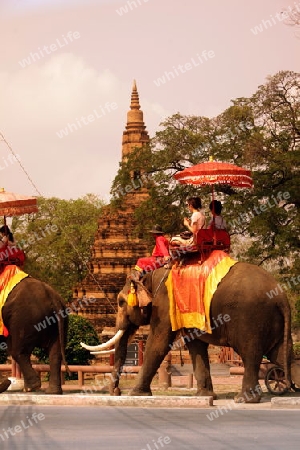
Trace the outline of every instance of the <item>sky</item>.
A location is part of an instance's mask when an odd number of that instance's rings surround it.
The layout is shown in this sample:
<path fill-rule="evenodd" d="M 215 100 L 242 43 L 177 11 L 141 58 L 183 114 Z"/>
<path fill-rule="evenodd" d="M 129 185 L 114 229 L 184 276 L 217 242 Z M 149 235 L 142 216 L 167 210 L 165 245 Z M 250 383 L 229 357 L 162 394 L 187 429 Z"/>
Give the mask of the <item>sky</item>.
<path fill-rule="evenodd" d="M 280 13 L 293 7 L 300 9 L 300 0 L 133 0 L 0 0 L 0 131 L 12 149 L 12 153 L 5 142 L 0 141 L 0 188 L 25 195 L 42 195 L 48 198 L 53 196 L 63 199 L 77 199 L 91 192 L 109 203 L 111 185 L 117 173 L 121 159 L 122 134 L 125 128 L 133 81 L 136 80 L 146 127 L 151 138 L 160 128 L 160 123 L 166 118 L 178 112 L 184 115 L 215 117 L 229 107 L 236 97 L 250 97 L 267 78 L 281 70 L 300 71 L 300 41 L 299 30 L 286 25 Z"/>

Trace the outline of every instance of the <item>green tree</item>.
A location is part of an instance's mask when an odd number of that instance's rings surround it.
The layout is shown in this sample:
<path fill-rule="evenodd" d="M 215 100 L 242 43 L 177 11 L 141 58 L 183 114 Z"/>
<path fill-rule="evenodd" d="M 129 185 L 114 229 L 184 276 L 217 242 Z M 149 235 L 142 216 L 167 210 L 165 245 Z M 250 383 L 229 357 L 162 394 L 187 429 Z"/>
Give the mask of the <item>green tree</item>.
<path fill-rule="evenodd" d="M 247 245 L 240 245 L 241 252 L 237 255 L 240 259 L 252 261 L 257 264 L 272 263 L 278 274 L 292 277 L 299 268 L 299 154 L 300 132 L 299 114 L 300 110 L 300 75 L 290 71 L 282 71 L 271 77 L 249 98 L 239 98 L 233 101 L 231 106 L 217 117 L 210 119 L 204 117 L 173 115 L 161 124 L 162 130 L 157 133 L 147 148 L 136 149 L 121 166 L 118 174 L 113 183 L 112 194 L 116 196 L 122 186 L 127 183 L 135 168 L 139 168 L 148 181 L 149 199 L 138 208 L 135 213 L 140 219 L 140 226 L 149 227 L 155 222 L 160 223 L 170 234 L 180 231 L 183 216 L 187 214 L 185 207 L 185 198 L 190 195 L 201 195 L 206 210 L 211 197 L 209 188 L 180 185 L 174 181 L 173 175 L 186 167 L 206 161 L 212 156 L 217 160 L 234 163 L 252 170 L 255 186 L 253 190 L 237 190 L 229 186 L 216 185 L 216 195 L 224 204 L 224 216 L 231 227 L 231 233 L 236 240 L 247 241 Z"/>
<path fill-rule="evenodd" d="M 25 270 L 31 275 L 48 283 L 61 294 L 66 301 L 71 299 L 71 288 L 83 279 L 87 271 L 87 265 L 90 255 L 91 247 L 97 227 L 97 222 L 101 214 L 103 202 L 93 195 L 89 194 L 82 198 L 75 200 L 63 200 L 56 198 L 47 199 L 42 197 L 38 198 L 38 212 L 33 215 L 17 217 L 13 219 L 12 229 L 18 243 L 26 252 L 26 261 Z"/>
<path fill-rule="evenodd" d="M 299 196 L 300 130 L 300 75 L 292 72 L 280 72 L 272 77 L 268 77 L 266 85 L 260 86 L 250 100 L 255 122 L 260 129 L 260 140 L 262 144 L 253 155 L 253 168 L 255 180 L 255 189 L 251 196 L 250 207 L 259 206 L 259 214 L 254 214 L 249 224 L 248 230 L 254 241 L 248 252 L 249 256 L 259 261 L 272 260 L 277 262 L 281 268 L 281 272 L 291 273 L 291 266 L 297 267 L 299 255 L 299 210 L 300 200 Z M 262 210 L 262 204 L 267 208 Z"/>

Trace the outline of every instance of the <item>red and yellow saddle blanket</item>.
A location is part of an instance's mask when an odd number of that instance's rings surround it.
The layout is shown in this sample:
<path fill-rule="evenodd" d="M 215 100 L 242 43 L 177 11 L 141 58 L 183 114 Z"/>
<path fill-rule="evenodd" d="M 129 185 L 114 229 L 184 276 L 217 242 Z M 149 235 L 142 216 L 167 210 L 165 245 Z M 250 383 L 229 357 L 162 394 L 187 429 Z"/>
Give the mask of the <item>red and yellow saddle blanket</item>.
<path fill-rule="evenodd" d="M 208 259 L 201 264 L 193 264 L 180 267 L 173 267 L 167 279 L 166 284 L 170 301 L 170 318 L 173 331 L 183 328 L 197 328 L 208 333 L 212 333 L 210 322 L 210 306 L 213 295 L 223 277 L 227 274 L 231 267 L 238 262 L 234 260 L 226 253 L 220 250 L 216 250 L 211 253 Z"/>
<path fill-rule="evenodd" d="M 9 294 L 16 285 L 23 279 L 29 276 L 29 275 L 22 271 L 18 266 L 12 265 L 7 265 L 3 271 L 0 275 L 0 335 L 8 336 L 8 331 L 3 323 L 2 316 L 2 309 Z"/>

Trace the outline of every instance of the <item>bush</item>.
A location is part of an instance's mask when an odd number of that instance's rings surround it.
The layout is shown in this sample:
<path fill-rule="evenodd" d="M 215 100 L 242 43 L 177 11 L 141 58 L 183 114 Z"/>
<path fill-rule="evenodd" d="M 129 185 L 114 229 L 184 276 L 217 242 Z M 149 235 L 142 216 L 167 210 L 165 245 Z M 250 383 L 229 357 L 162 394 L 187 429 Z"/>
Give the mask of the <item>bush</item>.
<path fill-rule="evenodd" d="M 80 342 L 83 342 L 89 345 L 99 345 L 99 339 L 97 334 L 95 330 L 90 321 L 86 319 L 81 316 L 73 314 L 69 316 L 69 323 L 68 340 L 66 348 L 66 359 L 69 365 L 87 365 L 91 359 L 94 359 L 94 356 L 90 354 L 90 352 L 81 347 Z"/>
<path fill-rule="evenodd" d="M 293 327 L 296 329 L 300 329 L 300 300 L 296 300 L 295 303 L 293 314 Z"/>
<path fill-rule="evenodd" d="M 65 352 L 68 365 L 88 365 L 94 357 L 90 352 L 81 347 L 80 342 L 84 342 L 89 345 L 99 345 L 99 339 L 95 330 L 90 321 L 78 315 L 72 314 L 69 317 L 69 324 L 67 344 Z M 48 364 L 49 362 L 48 355 L 44 349 L 37 348 L 32 352 L 39 360 L 40 362 Z M 77 374 L 72 374 L 69 379 L 78 379 Z M 66 373 L 66 380 L 68 377 Z"/>
<path fill-rule="evenodd" d="M 294 354 L 296 358 L 300 358 L 300 342 L 296 342 L 298 343 L 294 343 L 293 346 Z"/>

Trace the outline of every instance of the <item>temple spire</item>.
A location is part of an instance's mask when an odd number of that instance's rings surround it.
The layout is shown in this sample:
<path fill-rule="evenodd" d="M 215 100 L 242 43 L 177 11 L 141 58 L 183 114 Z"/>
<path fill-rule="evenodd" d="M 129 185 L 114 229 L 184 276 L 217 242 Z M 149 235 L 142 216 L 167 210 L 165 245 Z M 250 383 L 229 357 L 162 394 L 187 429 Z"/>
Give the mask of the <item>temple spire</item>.
<path fill-rule="evenodd" d="M 140 131 L 145 130 L 145 126 L 143 120 L 143 113 L 140 109 L 139 98 L 139 96 L 136 85 L 136 81 L 134 80 L 132 89 L 130 109 L 127 114 L 127 121 L 126 130 L 135 130 Z"/>
<path fill-rule="evenodd" d="M 134 79 L 133 84 L 133 85 L 131 97 L 131 102 L 130 109 L 133 110 L 140 110 L 139 97 L 139 95 L 137 89 L 136 82 Z"/>
<path fill-rule="evenodd" d="M 132 88 L 131 97 L 130 109 L 127 114 L 127 123 L 125 129 L 123 133 L 122 152 L 122 159 L 127 157 L 127 156 L 134 148 L 139 147 L 149 142 L 149 136 L 144 123 L 143 118 L 143 113 L 141 109 L 140 110 L 139 96 L 135 80 L 134 79 Z"/>

